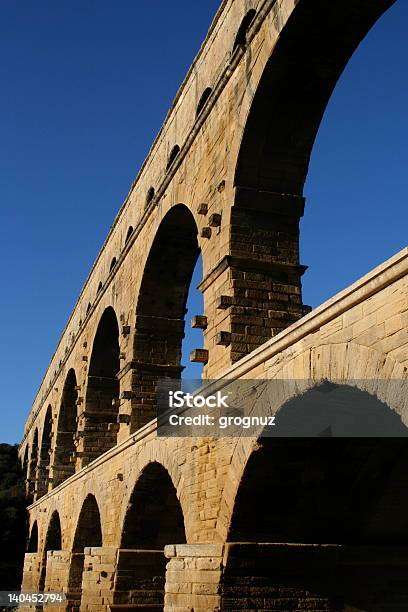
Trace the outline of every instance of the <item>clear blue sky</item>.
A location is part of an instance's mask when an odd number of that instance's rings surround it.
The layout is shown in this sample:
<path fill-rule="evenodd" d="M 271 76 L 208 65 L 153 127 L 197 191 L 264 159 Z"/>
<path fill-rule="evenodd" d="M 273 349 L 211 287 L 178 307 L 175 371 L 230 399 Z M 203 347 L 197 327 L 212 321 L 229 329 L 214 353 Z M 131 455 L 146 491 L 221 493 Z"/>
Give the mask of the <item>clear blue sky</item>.
<path fill-rule="evenodd" d="M 18 442 L 28 411 L 50 357 L 92 263 L 216 11 L 219 1 L 176 0 L 172 2 L 84 0 L 2 0 L 0 8 L 0 134 L 0 167 L 2 291 L 0 305 L 1 441 Z M 311 267 L 304 277 L 304 301 L 314 307 L 408 244 L 407 190 L 408 88 L 406 76 L 408 60 L 408 4 L 400 0 L 374 28 L 353 57 L 333 95 L 316 142 L 306 188 L 307 208 L 302 224 L 301 261 Z M 190 340 L 186 344 L 197 345 L 198 339 Z M 194 301 L 192 311 L 201 309 Z"/>

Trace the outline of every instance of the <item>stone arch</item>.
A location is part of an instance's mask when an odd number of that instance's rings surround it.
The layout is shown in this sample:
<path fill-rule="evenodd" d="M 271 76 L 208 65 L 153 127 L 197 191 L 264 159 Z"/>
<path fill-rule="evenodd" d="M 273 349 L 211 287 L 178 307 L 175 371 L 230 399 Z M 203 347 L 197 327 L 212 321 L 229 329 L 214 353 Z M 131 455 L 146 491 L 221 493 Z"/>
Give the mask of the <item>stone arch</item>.
<path fill-rule="evenodd" d="M 273 373 L 273 378 L 285 382 L 276 387 L 270 401 L 273 414 L 277 414 L 282 407 L 295 398 L 316 387 L 325 380 L 337 384 L 343 382 L 352 384 L 355 389 L 371 395 L 384 404 L 397 416 L 401 418 L 401 423 L 406 429 L 408 425 L 408 399 L 404 390 L 407 384 L 406 374 L 402 366 L 389 356 L 385 356 L 370 348 L 350 342 L 332 345 L 328 344 L 318 345 L 312 349 L 307 350 L 290 359 Z M 220 537 L 225 540 L 229 531 L 232 518 L 233 506 L 242 477 L 249 458 L 258 446 L 257 438 L 241 437 L 236 439 L 230 466 L 222 493 L 220 505 L 220 513 L 216 528 Z"/>
<path fill-rule="evenodd" d="M 34 431 L 32 444 L 31 447 L 31 451 L 29 467 L 28 476 L 28 498 L 30 502 L 33 498 L 35 493 L 36 483 L 36 479 L 38 463 L 39 449 L 39 438 L 38 427 L 36 427 Z"/>
<path fill-rule="evenodd" d="M 38 552 L 38 544 L 39 540 L 38 535 L 38 525 L 37 521 L 34 521 L 30 533 L 27 544 L 27 552 L 30 553 L 34 553 Z"/>
<path fill-rule="evenodd" d="M 83 503 L 77 520 L 71 555 L 71 561 L 68 580 L 68 590 L 67 597 L 69 605 L 74 606 L 79 606 L 82 594 L 82 577 L 85 557 L 84 550 L 87 547 L 101 547 L 103 542 L 102 537 L 102 529 L 100 513 L 97 501 L 93 494 L 88 494 Z"/>
<path fill-rule="evenodd" d="M 180 379 L 182 370 L 181 359 L 187 297 L 192 275 L 199 253 L 197 237 L 198 230 L 193 215 L 185 205 L 179 203 L 166 214 L 157 231 L 146 262 L 137 301 L 136 312 L 136 324 L 134 342 L 134 366 L 131 385 L 133 390 L 132 411 L 130 417 L 130 431 L 134 431 L 156 416 L 156 382 L 161 378 Z"/>
<path fill-rule="evenodd" d="M 235 174 L 234 182 L 238 190 L 236 204 L 243 203 L 246 191 L 251 200 L 270 197 L 272 210 L 274 195 L 287 194 L 302 196 L 311 151 L 319 125 L 332 92 L 344 68 L 358 45 L 384 12 L 394 4 L 395 0 L 378 0 L 346 6 L 339 0 L 328 3 L 322 0 L 311 3 L 300 0 L 296 5 L 281 32 L 279 38 L 264 67 L 246 119 Z"/>
<path fill-rule="evenodd" d="M 275 33 L 264 32 L 263 44 L 249 73 L 238 124 L 242 126 L 231 145 L 231 164 L 229 170 L 234 188 L 230 237 L 231 274 L 233 278 L 244 278 L 245 282 L 237 288 L 232 284 L 230 297 L 230 325 L 233 336 L 230 346 L 231 362 L 235 362 L 301 318 L 310 308 L 302 304 L 302 276 L 306 269 L 300 262 L 299 244 L 300 220 L 304 211 L 303 188 L 315 137 L 330 96 L 341 73 L 359 43 L 384 11 L 393 4 L 394 0 L 378 0 L 345 5 L 339 0 L 310 2 L 302 0 L 296 3 L 284 2 L 271 14 L 269 28 L 280 30 L 276 43 Z M 251 282 L 256 277 L 258 290 L 252 291 Z M 246 243 L 242 238 L 244 232 L 252 237 Z M 242 294 L 246 300 L 242 306 Z"/>
<path fill-rule="evenodd" d="M 232 50 L 233 53 L 238 47 L 246 45 L 246 40 L 247 32 L 256 15 L 256 10 L 252 8 L 248 10 L 241 22 L 241 23 L 237 31 Z"/>
<path fill-rule="evenodd" d="M 119 382 L 117 375 L 120 369 L 119 350 L 119 328 L 117 318 L 113 307 L 108 307 L 104 311 L 99 322 L 94 339 L 88 372 L 84 413 L 78 417 L 82 423 L 81 446 L 79 451 L 82 455 L 82 467 L 116 445 L 118 426 L 117 422 L 118 412 Z"/>
<path fill-rule="evenodd" d="M 146 209 L 153 200 L 155 195 L 155 190 L 153 186 L 151 186 L 148 190 L 146 196 L 145 203 L 145 207 Z"/>
<path fill-rule="evenodd" d="M 169 155 L 166 167 L 166 170 L 168 170 L 173 163 L 177 157 L 180 151 L 180 146 L 177 144 L 175 144 L 171 150 L 170 154 Z"/>
<path fill-rule="evenodd" d="M 51 453 L 52 435 L 52 429 L 53 421 L 51 404 L 47 408 L 42 430 L 41 442 L 37 472 L 37 498 L 38 498 L 47 493 L 49 484 L 50 474 Z"/>
<path fill-rule="evenodd" d="M 208 88 L 205 88 L 201 96 L 197 105 L 196 113 L 196 117 L 198 117 L 204 108 L 212 92 L 212 88 L 210 87 L 206 87 Z"/>
<path fill-rule="evenodd" d="M 117 258 L 115 257 L 113 257 L 111 261 L 109 269 L 109 273 L 111 273 L 115 267 L 117 262 Z"/>
<path fill-rule="evenodd" d="M 239 602 L 250 595 L 248 585 L 261 580 L 266 601 L 282 588 L 292 598 L 287 608 L 294 609 L 300 599 L 306 603 L 309 597 L 318 608 L 331 609 L 335 601 L 337 609 L 373 609 L 374 603 L 382 609 L 398 609 L 398 603 L 405 600 L 408 592 L 406 581 L 401 579 L 408 562 L 408 530 L 405 518 L 408 510 L 408 438 L 350 437 L 263 438 L 258 441 L 246 464 L 235 500 L 228 536 L 229 546 L 220 592 L 228 597 L 235 593 L 237 610 L 242 607 Z M 244 567 L 247 583 L 243 585 L 238 578 Z M 380 404 L 378 399 L 371 397 L 373 404 Z"/>
<path fill-rule="evenodd" d="M 130 498 L 121 536 L 121 548 L 162 550 L 167 543 L 185 543 L 186 539 L 183 514 L 181 506 L 177 496 L 177 491 L 167 470 L 159 463 L 155 461 L 147 464 L 139 476 Z"/>
<path fill-rule="evenodd" d="M 189 519 L 191 510 L 189 503 L 188 491 L 182 486 L 183 482 L 182 473 L 178 461 L 177 454 L 169 451 L 168 447 L 164 439 L 156 437 L 148 440 L 132 465 L 132 469 L 128 483 L 128 488 L 129 494 L 123 498 L 119 521 L 120 525 L 124 525 L 126 516 L 130 502 L 130 495 L 135 489 L 142 473 L 151 463 L 159 463 L 169 475 L 174 486 L 177 492 L 177 496 L 180 502 L 185 523 L 186 532 L 188 541 L 192 539 L 192 532 L 193 524 Z"/>
<path fill-rule="evenodd" d="M 131 237 L 133 233 L 133 226 L 129 226 L 125 239 L 125 245 L 127 244 Z"/>
<path fill-rule="evenodd" d="M 64 384 L 57 424 L 53 471 L 53 487 L 57 486 L 75 472 L 75 465 L 74 461 L 75 455 L 75 439 L 77 428 L 77 402 L 78 396 L 76 375 L 75 370 L 71 368 L 66 377 Z"/>
<path fill-rule="evenodd" d="M 47 553 L 50 551 L 60 551 L 62 548 L 62 535 L 60 519 L 58 511 L 55 510 L 52 514 L 51 518 L 49 522 L 46 535 L 42 554 L 39 584 L 38 590 L 41 592 L 44 591 L 46 581 L 47 567 Z"/>
<path fill-rule="evenodd" d="M 176 490 L 168 471 L 158 461 L 152 461 L 145 466 L 139 476 L 131 494 L 124 519 L 117 565 L 114 597 L 117 604 L 155 604 L 162 607 L 164 602 L 164 594 L 165 574 L 167 561 L 164 555 L 164 547 L 168 544 L 186 543 L 186 537 L 183 514 Z"/>
<path fill-rule="evenodd" d="M 405 487 L 398 493 L 408 466 L 408 442 L 406 438 L 352 437 L 313 437 L 281 438 L 271 437 L 260 438 L 247 462 L 237 491 L 227 541 L 322 544 L 327 543 L 355 545 L 391 544 L 408 542 L 408 530 L 403 518 L 408 508 L 408 495 Z M 389 501 L 393 499 L 400 499 L 398 506 Z M 374 405 L 379 401 L 371 398 Z"/>

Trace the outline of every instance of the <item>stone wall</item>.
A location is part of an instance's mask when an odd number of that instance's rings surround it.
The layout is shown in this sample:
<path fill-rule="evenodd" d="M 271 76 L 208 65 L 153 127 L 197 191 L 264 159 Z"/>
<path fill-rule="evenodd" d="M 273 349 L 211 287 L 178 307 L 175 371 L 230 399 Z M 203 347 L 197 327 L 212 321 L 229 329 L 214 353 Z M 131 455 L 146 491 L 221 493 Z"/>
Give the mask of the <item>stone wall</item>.
<path fill-rule="evenodd" d="M 227 541 L 238 490 L 249 459 L 259 446 L 257 439 L 245 437 L 213 439 L 205 438 L 157 438 L 156 422 L 153 421 L 97 459 L 80 472 L 73 475 L 30 507 L 31 530 L 37 521 L 39 532 L 39 552 L 43 549 L 51 517 L 56 510 L 60 515 L 64 555 L 71 551 L 83 502 L 90 495 L 95 496 L 95 512 L 99 510 L 104 550 L 109 550 L 109 559 L 103 560 L 97 553 L 95 565 L 89 553 L 83 561 L 88 569 L 84 573 L 85 583 L 81 583 L 82 567 L 80 562 L 76 584 L 77 597 L 85 584 L 83 606 L 87 606 L 86 597 L 91 594 L 93 605 L 106 606 L 109 599 L 116 605 L 120 605 L 113 597 L 116 583 L 119 597 L 125 592 L 120 585 L 127 575 L 131 583 L 137 586 L 136 576 L 138 554 L 150 556 L 149 551 L 128 553 L 120 551 L 124 521 L 128 513 L 131 495 L 146 468 L 156 462 L 167 471 L 175 488 L 182 512 L 188 545 L 165 550 L 178 551 L 170 559 L 166 584 L 167 605 L 175 605 L 178 594 L 183 602 L 190 595 L 217 606 L 222 594 L 226 598 L 223 605 L 229 605 L 227 591 L 210 592 L 224 555 L 223 542 Z M 217 384 L 221 386 L 236 378 L 285 379 L 284 393 L 274 398 L 270 405 L 277 415 L 287 401 L 304 390 L 299 381 L 314 384 L 325 379 L 338 381 L 350 379 L 350 372 L 357 372 L 359 385 L 365 391 L 365 381 L 376 381 L 374 389 L 377 396 L 407 424 L 407 395 L 398 394 L 398 386 L 386 383 L 407 380 L 408 251 L 404 250 L 390 260 L 232 367 Z M 403 538 L 404 520 L 395 516 L 395 508 L 404 508 L 405 469 L 393 475 L 393 487 L 387 499 L 381 502 L 389 527 L 396 528 L 393 537 Z M 34 586 L 38 579 L 40 553 L 27 554 L 24 583 Z M 207 553 L 194 554 L 194 545 L 210 546 Z M 198 579 L 193 593 L 193 582 L 183 579 L 183 571 Z M 75 563 L 71 557 L 71 574 L 75 574 Z M 124 574 L 122 562 L 128 566 Z M 296 597 L 303 597 L 300 590 Z"/>

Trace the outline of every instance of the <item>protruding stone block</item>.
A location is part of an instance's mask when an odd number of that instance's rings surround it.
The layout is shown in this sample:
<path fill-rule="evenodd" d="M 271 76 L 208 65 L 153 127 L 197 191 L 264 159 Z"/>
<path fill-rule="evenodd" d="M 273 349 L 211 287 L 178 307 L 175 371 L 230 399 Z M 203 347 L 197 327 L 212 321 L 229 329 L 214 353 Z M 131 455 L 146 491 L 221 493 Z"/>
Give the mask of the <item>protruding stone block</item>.
<path fill-rule="evenodd" d="M 131 390 L 125 390 L 120 393 L 120 399 L 124 400 L 128 400 L 132 399 L 133 394 Z"/>
<path fill-rule="evenodd" d="M 226 309 L 232 306 L 233 300 L 232 296 L 222 295 L 216 300 L 216 308 L 219 309 Z"/>
<path fill-rule="evenodd" d="M 203 227 L 200 233 L 201 237 L 209 239 L 211 236 L 211 234 L 212 232 L 210 227 Z"/>
<path fill-rule="evenodd" d="M 190 354 L 190 361 L 196 363 L 207 363 L 208 359 L 208 350 L 204 349 L 194 349 Z"/>
<path fill-rule="evenodd" d="M 215 344 L 218 345 L 226 346 L 230 345 L 231 341 L 231 333 L 226 331 L 221 331 L 216 334 L 215 339 Z"/>
<path fill-rule="evenodd" d="M 117 422 L 120 423 L 130 424 L 131 417 L 129 414 L 121 413 L 120 413 L 117 418 Z"/>
<path fill-rule="evenodd" d="M 191 323 L 191 327 L 195 329 L 206 329 L 208 321 L 207 322 L 207 317 L 204 315 L 196 315 L 192 318 Z"/>
<path fill-rule="evenodd" d="M 221 214 L 217 213 L 212 213 L 209 217 L 208 223 L 210 227 L 219 227 L 221 224 Z"/>
<path fill-rule="evenodd" d="M 197 208 L 197 213 L 201 215 L 206 215 L 208 211 L 208 204 L 206 203 L 200 203 Z"/>

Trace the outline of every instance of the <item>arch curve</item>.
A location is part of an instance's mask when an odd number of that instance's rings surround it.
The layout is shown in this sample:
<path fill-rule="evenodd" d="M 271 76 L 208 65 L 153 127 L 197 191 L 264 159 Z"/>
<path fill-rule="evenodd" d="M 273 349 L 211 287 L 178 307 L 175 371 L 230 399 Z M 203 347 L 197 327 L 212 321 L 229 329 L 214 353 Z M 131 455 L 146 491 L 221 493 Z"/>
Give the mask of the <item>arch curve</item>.
<path fill-rule="evenodd" d="M 109 269 L 109 273 L 111 273 L 115 267 L 117 262 L 117 258 L 115 257 L 113 257 L 111 261 Z"/>
<path fill-rule="evenodd" d="M 127 244 L 131 237 L 133 233 L 134 228 L 132 227 L 134 226 L 129 226 L 125 239 L 125 245 Z"/>
<path fill-rule="evenodd" d="M 82 577 L 84 566 L 85 557 L 84 552 L 85 547 L 101 547 L 103 542 L 101 518 L 98 504 L 93 494 L 88 494 L 83 503 L 79 513 L 72 545 L 71 561 L 68 579 L 69 604 L 73 606 L 79 606 L 82 595 Z"/>
<path fill-rule="evenodd" d="M 51 451 L 53 418 L 51 405 L 48 405 L 44 419 L 42 430 L 41 441 L 37 471 L 37 499 L 48 492 L 48 488 L 50 483 Z"/>
<path fill-rule="evenodd" d="M 123 526 L 120 547 L 126 549 L 139 549 L 162 550 L 167 543 L 185 543 L 186 539 L 183 513 L 177 495 L 176 489 L 168 472 L 160 463 L 154 461 L 147 464 L 140 474 L 130 498 Z"/>
<path fill-rule="evenodd" d="M 247 32 L 256 15 L 256 10 L 252 8 L 248 10 L 248 11 L 242 20 L 237 32 L 233 45 L 232 52 L 234 52 L 238 47 L 246 45 L 246 40 Z"/>
<path fill-rule="evenodd" d="M 58 416 L 53 471 L 53 487 L 55 487 L 72 475 L 75 471 L 75 439 L 77 428 L 77 401 L 78 397 L 77 384 L 77 380 L 75 370 L 71 368 L 68 372 L 64 384 L 61 402 Z"/>
<path fill-rule="evenodd" d="M 240 146 L 234 181 L 237 191 L 236 204 L 240 204 L 249 197 L 267 197 L 264 193 L 302 195 L 312 148 L 322 117 L 332 92 L 344 68 L 358 45 L 382 14 L 394 4 L 395 0 L 376 0 L 372 2 L 350 3 L 345 5 L 341 0 L 308 2 L 301 0 L 296 4 L 263 70 L 250 106 Z"/>
<path fill-rule="evenodd" d="M 146 196 L 145 203 L 145 207 L 146 209 L 153 200 L 155 195 L 155 190 L 153 186 L 151 186 L 148 190 Z"/>
<path fill-rule="evenodd" d="M 197 105 L 196 112 L 196 117 L 198 117 L 203 110 L 212 92 L 212 88 L 210 87 L 206 87 L 201 96 Z"/>
<path fill-rule="evenodd" d="M 135 403 L 144 408 L 144 414 L 131 415 L 131 433 L 156 416 L 156 380 L 165 377 L 175 379 L 180 378 L 183 369 L 181 365 L 182 343 L 184 335 L 186 304 L 193 271 L 199 254 L 199 247 L 197 237 L 198 229 L 191 211 L 183 204 L 177 204 L 165 215 L 156 233 L 147 258 L 137 299 L 136 314 L 136 327 L 134 341 L 134 360 L 137 364 L 135 375 L 134 391 Z M 140 380 L 144 380 L 144 389 L 142 392 Z M 151 392 L 146 391 L 147 385 L 151 386 Z M 149 402 L 141 402 L 142 397 Z"/>
<path fill-rule="evenodd" d="M 171 150 L 170 154 L 169 155 L 166 167 L 166 170 L 168 170 L 171 166 L 177 157 L 180 151 L 180 146 L 177 144 L 175 144 Z"/>
<path fill-rule="evenodd" d="M 110 305 L 104 311 L 100 319 L 94 338 L 88 372 L 83 431 L 81 438 L 82 467 L 108 450 L 116 444 L 119 388 L 119 382 L 117 376 L 120 369 L 119 348 L 119 324 L 114 310 Z"/>
<path fill-rule="evenodd" d="M 38 532 L 38 525 L 37 521 L 34 521 L 30 533 L 27 545 L 27 552 L 30 553 L 34 553 L 38 552 L 38 545 L 39 541 Z"/>
<path fill-rule="evenodd" d="M 58 551 L 62 549 L 62 534 L 60 518 L 58 511 L 55 509 L 51 516 L 48 526 L 45 539 L 44 546 L 42 553 L 41 565 L 39 583 L 39 591 L 44 591 L 46 582 L 47 566 L 47 553 L 50 551 Z"/>

